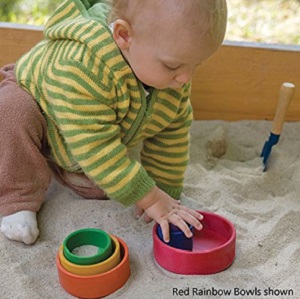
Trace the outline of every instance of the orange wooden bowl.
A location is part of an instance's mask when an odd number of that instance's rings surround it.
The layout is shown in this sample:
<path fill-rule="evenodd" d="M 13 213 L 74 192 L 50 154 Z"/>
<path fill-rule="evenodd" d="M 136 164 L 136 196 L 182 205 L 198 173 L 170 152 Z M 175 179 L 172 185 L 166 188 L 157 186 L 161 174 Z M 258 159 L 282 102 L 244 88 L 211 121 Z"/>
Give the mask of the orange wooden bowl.
<path fill-rule="evenodd" d="M 90 299 L 103 297 L 108 295 L 114 292 L 120 288 L 125 284 L 128 279 L 130 275 L 130 268 L 128 248 L 125 242 L 121 239 L 115 236 L 114 237 L 120 242 L 121 262 L 117 266 L 110 270 L 104 273 L 99 274 L 90 276 L 81 276 L 73 274 L 64 269 L 60 262 L 59 253 L 57 254 L 56 259 L 56 264 L 58 272 L 60 282 L 63 288 L 70 294 L 76 297 Z"/>

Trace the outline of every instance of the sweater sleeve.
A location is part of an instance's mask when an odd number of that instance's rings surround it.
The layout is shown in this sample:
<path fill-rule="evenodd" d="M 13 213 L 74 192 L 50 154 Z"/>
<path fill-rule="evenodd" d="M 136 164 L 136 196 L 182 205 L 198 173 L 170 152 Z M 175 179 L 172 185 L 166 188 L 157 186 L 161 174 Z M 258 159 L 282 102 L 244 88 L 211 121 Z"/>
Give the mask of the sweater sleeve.
<path fill-rule="evenodd" d="M 56 75 L 50 72 L 46 81 L 44 90 L 48 91 L 45 97 L 50 104 L 47 113 L 53 120 L 58 129 L 60 137 L 67 146 L 69 152 L 87 176 L 103 189 L 112 198 L 120 202 L 126 206 L 133 204 L 140 199 L 152 189 L 155 184 L 154 180 L 150 177 L 140 163 L 128 158 L 126 146 L 122 143 L 120 129 L 117 119 L 115 89 L 112 83 L 106 78 L 100 80 L 84 67 L 71 63 L 65 62 L 63 68 Z"/>
<path fill-rule="evenodd" d="M 188 163 L 189 155 L 189 132 L 193 117 L 189 97 L 190 85 L 186 84 L 183 96 L 181 100 L 181 104 L 178 111 L 177 116 L 172 123 L 159 134 L 144 141 L 141 153 L 141 158 L 142 164 L 148 173 L 156 183 L 157 186 L 174 198 L 178 199 L 183 189 L 184 174 Z"/>

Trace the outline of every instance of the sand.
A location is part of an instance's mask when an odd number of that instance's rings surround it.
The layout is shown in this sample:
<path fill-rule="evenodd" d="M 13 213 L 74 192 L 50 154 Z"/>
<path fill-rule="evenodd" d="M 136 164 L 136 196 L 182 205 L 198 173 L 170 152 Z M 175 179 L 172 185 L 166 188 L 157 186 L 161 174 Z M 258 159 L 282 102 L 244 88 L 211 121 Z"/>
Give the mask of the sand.
<path fill-rule="evenodd" d="M 191 158 L 186 175 L 184 191 L 186 198 L 182 201 L 186 205 L 196 209 L 215 212 L 225 217 L 235 225 L 237 234 L 236 257 L 231 267 L 222 272 L 211 275 L 180 275 L 168 272 L 157 265 L 153 257 L 152 242 L 152 231 L 153 223 L 147 224 L 142 219 L 136 220 L 133 216 L 133 207 L 125 208 L 113 200 L 106 201 L 86 200 L 81 198 L 68 189 L 53 181 L 47 193 L 47 198 L 38 216 L 40 225 L 40 237 L 34 245 L 28 246 L 0 237 L 0 299 L 68 299 L 75 298 L 64 291 L 59 282 L 55 262 L 55 257 L 59 247 L 65 237 L 75 230 L 87 227 L 96 227 L 107 231 L 123 239 L 128 244 L 130 259 L 131 275 L 125 286 L 105 298 L 139 299 L 168 298 L 300 298 L 300 197 L 300 123 L 286 123 L 279 143 L 273 148 L 268 170 L 263 172 L 262 161 L 259 156 L 262 147 L 269 134 L 271 123 L 266 121 L 245 121 L 233 122 L 211 121 L 195 121 L 192 128 Z M 225 154 L 214 156 L 208 145 L 216 135 L 221 131 L 226 142 L 221 142 L 225 148 Z"/>

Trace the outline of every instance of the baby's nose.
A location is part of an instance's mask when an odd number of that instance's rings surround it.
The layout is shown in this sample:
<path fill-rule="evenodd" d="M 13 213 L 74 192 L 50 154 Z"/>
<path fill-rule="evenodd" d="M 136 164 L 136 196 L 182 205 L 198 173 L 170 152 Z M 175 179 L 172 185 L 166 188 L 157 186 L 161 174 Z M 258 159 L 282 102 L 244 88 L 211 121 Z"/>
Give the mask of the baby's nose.
<path fill-rule="evenodd" d="M 194 71 L 192 70 L 193 71 L 189 71 L 181 72 L 181 73 L 176 75 L 175 80 L 179 83 L 185 84 L 186 83 L 190 81 L 193 75 Z"/>

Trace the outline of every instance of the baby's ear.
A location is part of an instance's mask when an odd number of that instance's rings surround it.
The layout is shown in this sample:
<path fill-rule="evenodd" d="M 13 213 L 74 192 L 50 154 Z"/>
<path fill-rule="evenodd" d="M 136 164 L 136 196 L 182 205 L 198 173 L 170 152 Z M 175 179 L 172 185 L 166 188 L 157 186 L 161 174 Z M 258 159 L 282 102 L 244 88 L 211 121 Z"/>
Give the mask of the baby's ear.
<path fill-rule="evenodd" d="M 114 23 L 113 32 L 113 37 L 115 41 L 120 49 L 125 50 L 129 48 L 131 42 L 132 34 L 132 29 L 129 23 L 121 19 L 117 19 Z"/>

